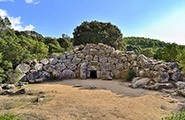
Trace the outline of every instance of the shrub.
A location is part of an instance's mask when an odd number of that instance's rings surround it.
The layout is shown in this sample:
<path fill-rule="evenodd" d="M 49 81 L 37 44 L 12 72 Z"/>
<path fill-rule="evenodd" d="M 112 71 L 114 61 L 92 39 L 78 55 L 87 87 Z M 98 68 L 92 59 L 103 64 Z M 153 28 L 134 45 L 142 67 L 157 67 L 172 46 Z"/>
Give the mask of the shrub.
<path fill-rule="evenodd" d="M 132 68 L 130 71 L 129 69 L 126 80 L 129 81 L 131 81 L 135 76 L 136 78 L 136 74 L 134 70 Z"/>
<path fill-rule="evenodd" d="M 182 111 L 176 114 L 172 113 L 173 114 L 164 118 L 161 119 L 164 120 L 185 120 L 185 111 Z"/>
<path fill-rule="evenodd" d="M 0 120 L 20 120 L 19 117 L 14 116 L 16 115 L 10 114 L 3 114 L 5 115 L 0 115 Z"/>
<path fill-rule="evenodd" d="M 121 82 L 123 82 L 127 81 L 128 71 L 129 70 L 123 70 L 121 71 L 120 72 L 120 76 L 121 80 L 120 78 Z"/>
<path fill-rule="evenodd" d="M 3 77 L 2 78 L 0 73 L 0 75 L 0 84 L 4 81 L 7 79 Z"/>
<path fill-rule="evenodd" d="M 8 83 L 14 84 L 15 83 L 19 81 L 20 80 L 20 76 L 23 74 L 19 71 L 17 70 L 13 70 L 11 69 L 7 71 L 6 72 L 7 77 L 5 82 Z"/>

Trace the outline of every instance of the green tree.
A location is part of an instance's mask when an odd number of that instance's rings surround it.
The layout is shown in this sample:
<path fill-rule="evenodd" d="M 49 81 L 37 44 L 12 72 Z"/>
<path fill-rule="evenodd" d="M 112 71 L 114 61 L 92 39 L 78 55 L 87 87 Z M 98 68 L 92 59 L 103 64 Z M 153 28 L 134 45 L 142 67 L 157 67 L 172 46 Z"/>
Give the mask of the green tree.
<path fill-rule="evenodd" d="M 10 20 L 6 17 L 3 19 L 0 15 L 0 29 L 5 28 L 9 27 L 8 28 L 12 25 L 11 24 Z"/>
<path fill-rule="evenodd" d="M 146 49 L 142 49 L 139 53 L 139 54 L 143 54 L 148 57 L 153 57 L 155 53 L 155 49 L 153 48 L 144 48 Z"/>
<path fill-rule="evenodd" d="M 2 61 L 3 56 L 1 52 L 0 54 L 0 64 Z"/>
<path fill-rule="evenodd" d="M 4 24 L 6 27 L 10 27 L 11 25 L 11 24 L 10 20 L 6 17 L 4 19 Z"/>
<path fill-rule="evenodd" d="M 71 38 L 68 36 L 64 34 L 62 34 L 62 37 L 57 39 L 57 40 L 61 47 L 65 49 L 65 51 L 67 51 L 71 50 L 72 46 Z"/>
<path fill-rule="evenodd" d="M 23 58 L 24 60 L 23 56 L 25 52 L 22 46 L 18 43 L 13 40 L 15 39 L 10 38 L 5 49 L 4 50 L 4 57 L 3 55 L 4 60 L 7 60 L 12 62 L 14 64 L 12 65 L 17 65 Z"/>
<path fill-rule="evenodd" d="M 179 52 L 179 46 L 177 44 L 173 43 L 174 44 L 170 44 L 163 48 L 157 50 L 154 56 L 155 59 L 159 59 L 163 60 L 167 62 L 175 62 L 177 60 L 177 56 Z"/>
<path fill-rule="evenodd" d="M 129 45 L 134 46 L 138 46 L 143 49 L 148 48 L 157 48 L 164 47 L 170 43 L 166 43 L 162 41 L 154 39 L 147 38 L 141 37 L 125 37 L 124 40 L 129 47 Z"/>
<path fill-rule="evenodd" d="M 34 51 L 35 57 L 34 58 L 40 59 L 46 57 L 47 57 L 49 49 L 49 47 L 42 42 L 40 42 L 36 41 L 34 45 Z"/>
<path fill-rule="evenodd" d="M 137 53 L 139 53 L 141 51 L 141 47 L 136 45 L 127 45 L 126 48 L 127 51 L 133 51 Z"/>
<path fill-rule="evenodd" d="M 180 66 L 185 73 L 185 49 L 183 49 L 183 51 L 182 49 L 180 53 L 179 51 L 179 54 L 177 56 L 177 61 L 179 62 Z"/>
<path fill-rule="evenodd" d="M 4 20 L 0 15 L 0 29 L 4 28 L 5 26 Z"/>
<path fill-rule="evenodd" d="M 123 49 L 123 43 L 122 34 L 118 27 L 109 23 L 105 23 L 96 21 L 86 22 L 86 21 L 81 24 L 81 25 L 76 27 L 74 30 L 73 35 L 74 37 L 73 44 L 76 45 L 84 44 L 89 43 L 95 43 L 95 44 L 99 43 L 103 43 L 116 48 L 117 49 Z"/>
<path fill-rule="evenodd" d="M 49 37 L 45 37 L 47 38 L 44 38 L 44 42 L 48 47 L 49 45 L 49 52 L 48 50 L 49 54 L 55 53 L 59 53 L 64 51 L 64 49 L 62 48 L 57 40 L 57 39 Z"/>

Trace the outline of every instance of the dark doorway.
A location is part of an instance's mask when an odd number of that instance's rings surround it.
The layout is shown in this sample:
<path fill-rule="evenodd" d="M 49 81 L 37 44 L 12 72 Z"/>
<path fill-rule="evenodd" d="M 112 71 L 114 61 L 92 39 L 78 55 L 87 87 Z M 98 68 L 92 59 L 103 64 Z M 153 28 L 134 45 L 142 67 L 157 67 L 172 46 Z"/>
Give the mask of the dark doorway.
<path fill-rule="evenodd" d="M 90 78 L 96 79 L 97 77 L 97 71 L 96 70 L 92 70 L 91 72 L 90 70 Z"/>

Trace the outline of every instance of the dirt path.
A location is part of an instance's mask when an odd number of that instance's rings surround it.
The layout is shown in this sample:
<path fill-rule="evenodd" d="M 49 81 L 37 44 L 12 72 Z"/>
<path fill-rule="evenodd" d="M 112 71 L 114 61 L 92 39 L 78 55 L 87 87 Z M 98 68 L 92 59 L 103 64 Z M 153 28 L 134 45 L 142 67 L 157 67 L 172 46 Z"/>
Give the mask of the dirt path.
<path fill-rule="evenodd" d="M 27 88 L 31 91 L 35 91 L 44 93 L 44 101 L 38 102 L 36 103 L 32 100 L 36 97 L 33 95 L 9 96 L 0 96 L 0 113 L 12 112 L 16 114 L 21 116 L 22 119 L 29 120 L 74 120 L 159 120 L 163 117 L 169 114 L 177 108 L 177 103 L 170 103 L 170 97 L 162 97 L 162 95 L 156 92 L 137 90 L 141 92 L 138 92 L 137 94 L 133 94 L 136 90 L 132 91 L 132 90 L 126 87 L 126 91 L 122 91 L 121 86 L 118 90 L 119 83 L 114 83 L 110 85 L 110 82 L 106 82 L 107 85 L 102 86 L 105 89 L 110 89 L 110 90 L 105 90 L 99 89 L 92 90 L 77 88 L 71 86 L 61 85 L 64 84 L 77 84 L 73 81 L 65 81 L 59 82 L 42 84 L 38 84 L 28 85 Z M 3 108 L 5 103 L 13 103 L 18 102 L 11 108 L 7 109 Z M 101 88 L 101 81 L 92 81 L 97 88 Z M 111 88 L 118 88 L 114 90 L 124 94 L 118 94 L 112 93 Z M 89 86 L 89 82 L 84 82 L 78 83 L 83 85 L 83 87 Z M 123 93 L 128 93 L 129 90 L 131 92 L 127 95 Z M 132 96 L 138 96 L 136 97 L 130 97 Z"/>
<path fill-rule="evenodd" d="M 114 93 L 119 94 L 126 96 L 130 96 L 133 97 L 149 94 L 157 94 L 160 92 L 156 92 L 142 89 L 133 89 L 129 87 L 128 88 L 129 83 L 123 82 L 121 82 L 117 80 L 115 81 L 116 80 L 111 81 L 95 79 L 91 79 L 83 80 L 71 79 L 73 80 L 67 80 L 56 82 L 50 82 L 45 84 L 58 84 L 74 86 L 81 86 L 80 89 L 94 89 L 92 88 L 98 89 L 109 90 Z"/>

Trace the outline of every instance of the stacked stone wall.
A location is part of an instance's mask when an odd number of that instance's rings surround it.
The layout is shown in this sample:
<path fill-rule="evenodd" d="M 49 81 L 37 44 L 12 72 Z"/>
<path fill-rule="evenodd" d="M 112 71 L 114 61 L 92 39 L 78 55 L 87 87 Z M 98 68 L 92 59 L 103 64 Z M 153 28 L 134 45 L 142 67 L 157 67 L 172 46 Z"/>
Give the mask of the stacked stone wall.
<path fill-rule="evenodd" d="M 184 80 L 184 74 L 180 71 L 177 63 L 171 62 L 165 62 L 154 60 L 156 59 L 149 58 L 143 55 L 137 55 L 131 51 L 124 52 L 122 51 L 116 50 L 112 47 L 100 43 L 98 44 L 90 44 L 75 46 L 71 52 L 65 52 L 60 56 L 51 56 L 50 58 L 46 58 L 39 61 L 35 60 L 29 63 L 24 63 L 17 66 L 17 69 L 22 72 L 24 77 L 20 81 L 26 81 L 31 82 L 42 81 L 46 80 L 52 76 L 55 76 L 57 80 L 63 79 L 78 78 L 85 79 L 90 78 L 91 71 L 96 71 L 97 78 L 102 79 L 110 80 L 115 79 L 123 79 L 125 74 L 123 74 L 131 69 L 135 71 L 138 77 L 145 77 L 149 78 L 153 81 L 157 82 L 162 83 L 168 82 L 170 80 L 175 81 Z"/>

